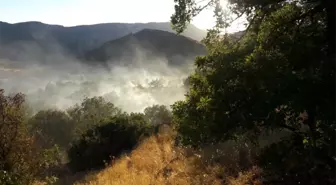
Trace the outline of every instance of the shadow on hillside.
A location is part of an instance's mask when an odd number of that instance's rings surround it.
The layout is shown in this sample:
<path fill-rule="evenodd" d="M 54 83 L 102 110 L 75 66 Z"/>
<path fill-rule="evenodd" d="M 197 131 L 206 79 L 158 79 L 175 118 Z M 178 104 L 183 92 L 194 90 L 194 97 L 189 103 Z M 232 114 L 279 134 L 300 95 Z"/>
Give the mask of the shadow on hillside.
<path fill-rule="evenodd" d="M 59 169 L 54 169 L 53 172 L 58 178 L 58 180 L 52 185 L 72 185 L 78 183 L 83 182 L 89 179 L 97 173 L 100 171 L 98 170 L 85 171 L 77 172 L 71 172 L 67 164 L 64 164 L 64 166 L 57 168 Z"/>
<path fill-rule="evenodd" d="M 74 185 L 72 184 L 83 182 L 90 179 L 90 177 L 92 177 L 100 171 L 84 171 L 82 172 L 72 173 L 64 174 L 58 179 L 54 185 Z"/>

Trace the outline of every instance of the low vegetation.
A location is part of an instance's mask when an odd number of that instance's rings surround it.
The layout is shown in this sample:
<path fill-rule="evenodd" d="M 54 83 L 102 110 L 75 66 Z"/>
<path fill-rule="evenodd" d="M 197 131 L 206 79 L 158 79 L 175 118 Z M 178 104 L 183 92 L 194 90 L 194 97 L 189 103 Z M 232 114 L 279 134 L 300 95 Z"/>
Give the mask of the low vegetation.
<path fill-rule="evenodd" d="M 112 157 L 119 157 L 123 153 L 131 151 L 141 139 L 143 137 L 150 134 L 151 129 L 145 120 L 143 114 L 123 114 L 117 116 L 113 118 L 107 123 L 101 126 L 98 126 L 92 129 L 87 130 L 77 141 L 74 141 L 68 152 L 68 154 L 70 161 L 69 165 L 73 170 L 77 171 L 97 169 L 104 167 L 104 165 L 112 160 Z"/>
<path fill-rule="evenodd" d="M 112 164 L 105 169 L 95 174 L 88 175 L 86 181 L 77 183 L 77 185 L 111 185 L 109 184 L 121 185 L 136 184 L 143 185 L 156 184 L 154 185 L 173 184 L 185 185 L 190 184 L 223 184 L 224 182 L 230 185 L 245 184 L 252 184 L 256 185 L 261 183 L 259 179 L 260 172 L 258 168 L 254 167 L 241 173 L 236 177 L 228 175 L 224 167 L 213 163 L 208 162 L 198 152 L 191 149 L 174 146 L 174 139 L 168 129 L 146 139 L 134 150 L 129 154 L 125 155 L 118 159 L 114 160 Z"/>
<path fill-rule="evenodd" d="M 65 111 L 48 109 L 32 114 L 23 94 L 6 95 L 4 90 L 1 90 L 0 98 L 1 122 L 0 129 L 1 133 L 0 178 L 0 184 L 12 185 L 21 184 L 31 184 L 36 181 L 49 184 L 57 182 L 59 178 L 86 171 L 101 169 L 112 163 L 112 160 L 124 155 L 128 154 L 141 142 L 148 137 L 159 132 L 161 123 L 171 123 L 172 117 L 171 113 L 168 108 L 162 105 L 154 105 L 145 109 L 143 113 L 126 113 L 101 97 L 85 98 L 80 105 L 74 105 Z"/>
<path fill-rule="evenodd" d="M 154 105 L 145 109 L 143 113 L 124 113 L 112 104 L 99 97 L 83 100 L 83 107 L 97 107 L 93 109 L 80 109 L 82 115 L 90 115 L 91 120 L 99 119 L 99 123 L 94 121 L 90 127 L 83 127 L 83 124 L 88 124 L 86 119 L 84 123 L 78 120 L 81 116 L 57 110 L 50 110 L 40 111 L 32 115 L 26 113 L 25 109 L 24 96 L 20 94 L 6 96 L 2 90 L 2 105 L 4 122 L 2 131 L 13 123 L 17 124 L 3 132 L 7 140 L 3 140 L 4 150 L 10 143 L 7 156 L 2 156 L 1 184 L 11 185 L 22 184 L 132 184 L 138 183 L 143 184 L 221 184 L 225 183 L 234 184 L 245 183 L 260 184 L 260 169 L 254 166 L 253 160 L 257 150 L 251 150 L 252 145 L 242 141 L 234 140 L 220 144 L 208 146 L 199 149 L 181 145 L 178 135 L 171 123 L 172 115 L 168 108 L 162 105 Z M 100 108 L 106 111 L 108 107 L 112 107 L 104 116 L 94 117 Z M 75 132 L 78 128 L 83 132 L 80 136 Z"/>

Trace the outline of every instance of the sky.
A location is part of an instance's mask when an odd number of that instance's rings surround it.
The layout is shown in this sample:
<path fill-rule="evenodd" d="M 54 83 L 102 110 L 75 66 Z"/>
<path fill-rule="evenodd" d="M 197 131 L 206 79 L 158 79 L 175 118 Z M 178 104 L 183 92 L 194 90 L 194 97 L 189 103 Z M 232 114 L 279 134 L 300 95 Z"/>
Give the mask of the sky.
<path fill-rule="evenodd" d="M 115 22 L 129 23 L 142 22 L 166 22 L 170 20 L 170 16 L 174 13 L 174 0 L 0 0 L 0 21 L 12 23 L 31 21 L 37 21 L 49 24 L 56 24 L 66 26 L 84 25 Z M 193 20 L 192 24 L 201 29 L 206 29 L 211 28 L 214 24 L 214 22 L 211 11 L 204 11 Z M 235 25 L 230 29 L 234 30 L 239 29 L 240 25 Z"/>

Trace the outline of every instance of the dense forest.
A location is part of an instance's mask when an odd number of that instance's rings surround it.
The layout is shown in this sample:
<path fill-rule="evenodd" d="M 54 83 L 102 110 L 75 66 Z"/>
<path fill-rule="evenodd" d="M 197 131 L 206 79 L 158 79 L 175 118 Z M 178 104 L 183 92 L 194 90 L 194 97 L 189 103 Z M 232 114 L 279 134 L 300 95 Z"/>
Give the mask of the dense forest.
<path fill-rule="evenodd" d="M 247 184 L 314 184 L 335 184 L 336 147 L 335 92 L 335 0 L 228 0 L 228 7 L 222 7 L 219 0 L 209 0 L 198 3 L 192 0 L 175 0 L 175 12 L 171 17 L 172 28 L 178 33 L 183 33 L 190 21 L 205 8 L 213 9 L 216 20 L 216 26 L 209 30 L 202 42 L 206 47 L 207 55 L 195 58 L 195 69 L 184 84 L 187 91 L 184 100 L 178 101 L 169 107 L 162 105 L 155 105 L 145 108 L 143 112 L 126 112 L 102 97 L 87 97 L 83 101 L 64 110 L 49 109 L 33 112 L 23 93 L 5 94 L 5 90 L 0 90 L 0 184 L 10 185 L 43 183 L 48 184 L 66 184 L 57 180 L 69 174 L 97 172 L 96 178 L 90 177 L 76 183 L 89 184 L 226 184 L 234 185 Z M 244 32 L 235 37 L 222 31 L 242 16 L 246 16 L 247 26 Z"/>

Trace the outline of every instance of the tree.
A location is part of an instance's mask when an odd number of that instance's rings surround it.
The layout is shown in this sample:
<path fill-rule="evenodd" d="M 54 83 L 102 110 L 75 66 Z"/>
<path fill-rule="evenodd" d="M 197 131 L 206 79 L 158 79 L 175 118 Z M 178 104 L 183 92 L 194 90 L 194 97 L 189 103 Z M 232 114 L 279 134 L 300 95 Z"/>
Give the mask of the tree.
<path fill-rule="evenodd" d="M 141 138 L 149 135 L 152 130 L 151 129 L 145 119 L 143 114 L 135 113 L 129 114 L 121 114 L 114 117 L 106 124 L 100 125 L 96 125 L 95 127 L 88 130 L 76 141 L 72 145 L 68 152 L 68 154 L 70 161 L 70 167 L 75 171 L 79 171 L 104 167 L 105 164 L 110 162 L 114 157 L 118 157 L 122 154 L 129 151 L 134 148 L 139 141 L 141 141 Z"/>
<path fill-rule="evenodd" d="M 223 21 L 219 1 L 213 0 L 208 4 L 215 6 L 215 13 L 218 20 L 216 28 L 210 31 L 203 41 L 208 46 L 209 54 L 204 57 L 198 57 L 195 62 L 196 69 L 189 79 L 190 88 L 186 96 L 186 100 L 177 102 L 172 106 L 175 122 L 185 144 L 197 145 L 216 142 L 238 137 L 244 133 L 254 132 L 257 137 L 261 131 L 286 129 L 292 132 L 288 143 L 284 140 L 273 147 L 279 152 L 287 151 L 293 148 L 293 155 L 282 154 L 278 159 L 285 161 L 275 168 L 267 167 L 278 171 L 272 174 L 282 174 L 285 184 L 296 183 L 305 179 L 314 184 L 317 179 L 323 175 L 313 177 L 313 173 L 321 172 L 328 174 L 327 178 L 323 177 L 329 183 L 334 182 L 332 175 L 335 168 L 335 92 L 335 63 L 334 30 L 335 16 L 331 16 L 335 8 L 335 1 L 329 0 L 314 1 L 310 0 L 294 1 L 276 1 L 230 0 L 230 11 L 237 17 L 243 15 L 247 16 L 248 25 L 242 37 L 235 39 L 228 34 L 220 35 L 220 28 L 227 26 Z M 183 31 L 185 23 L 198 13 L 200 9 L 193 0 L 178 0 L 175 9 L 175 13 L 172 17 L 174 28 L 179 32 Z M 287 164 L 296 160 L 295 170 L 291 171 Z M 326 169 L 321 168 L 320 163 L 327 165 Z M 304 173 L 294 173 L 300 171 Z"/>
<path fill-rule="evenodd" d="M 114 116 L 122 113 L 120 109 L 117 107 L 115 107 L 113 103 L 109 102 L 108 102 L 102 97 L 93 97 L 91 98 L 85 98 L 81 104 L 80 105 L 76 104 L 76 105 L 68 109 L 67 112 L 73 120 L 75 125 L 75 133 L 78 137 L 79 136 L 87 130 L 91 128 L 96 125 L 104 124 L 105 123 L 111 118 Z"/>
<path fill-rule="evenodd" d="M 327 14 L 323 9 L 319 11 L 318 7 L 322 6 L 323 2 L 308 6 L 308 2 L 259 1 L 255 2 L 251 1 L 231 1 L 233 7 L 232 10 L 255 15 L 248 26 L 259 29 L 247 30 L 245 36 L 237 42 L 228 40 L 224 35 L 223 41 L 218 41 L 215 50 L 206 57 L 199 57 L 196 62 L 197 69 L 194 75 L 190 76 L 191 89 L 187 96 L 187 102 L 179 102 L 175 107 L 175 113 L 182 113 L 179 107 L 190 105 L 193 110 L 194 116 L 205 121 L 206 130 L 210 129 L 208 122 L 233 122 L 222 124 L 214 124 L 213 126 L 223 125 L 225 131 L 247 125 L 254 126 L 257 122 L 263 126 L 273 126 L 282 127 L 294 131 L 299 128 L 292 128 L 293 124 L 297 125 L 297 120 L 290 120 L 284 123 L 282 119 L 284 112 L 292 112 L 297 118 L 300 113 L 306 112 L 309 116 L 305 122 L 312 130 L 318 119 L 333 122 L 334 105 L 330 102 L 334 99 L 334 73 L 333 62 L 328 60 L 326 51 L 320 48 L 329 48 L 329 42 L 327 38 Z M 173 17 L 184 16 L 177 10 Z M 183 9 L 185 5 L 180 1 L 178 7 Z M 273 125 L 265 123 L 265 121 L 271 121 Z M 189 8 L 193 9 L 195 5 L 191 4 Z M 314 123 L 307 123 L 315 119 Z M 205 42 L 210 39 L 206 37 Z M 219 114 L 215 116 L 211 113 Z M 260 19 L 257 23 L 256 18 Z M 302 56 L 303 51 L 306 55 Z"/>
<path fill-rule="evenodd" d="M 145 108 L 144 111 L 145 117 L 151 125 L 155 126 L 161 124 L 171 124 L 172 120 L 172 114 L 171 112 L 166 106 L 162 105 L 153 105 L 153 106 Z"/>
<path fill-rule="evenodd" d="M 289 3 L 295 3 L 307 10 L 298 18 L 303 18 L 314 14 L 324 12 L 324 20 L 326 28 L 324 31 L 327 38 L 328 48 L 327 50 L 329 59 L 333 61 L 335 56 L 335 22 L 336 24 L 335 15 L 335 1 L 331 0 L 300 0 L 294 1 L 276 0 L 278 1 L 270 0 L 228 0 L 229 7 L 224 10 L 221 5 L 221 0 L 208 0 L 204 1 L 186 0 L 174 0 L 175 4 L 175 13 L 171 17 L 171 21 L 173 28 L 179 33 L 183 32 L 186 28 L 188 23 L 201 12 L 209 7 L 213 9 L 216 20 L 216 27 L 218 28 L 229 27 L 233 21 L 245 15 L 249 23 L 247 30 L 251 28 L 258 28 L 258 24 L 265 18 L 280 7 Z M 225 11 L 229 11 L 229 17 Z"/>
<path fill-rule="evenodd" d="M 34 138 L 29 135 L 28 133 L 25 115 L 26 111 L 24 109 L 24 95 L 20 93 L 6 96 L 4 90 L 0 89 L 0 184 L 12 185 L 17 184 L 30 184 L 39 174 L 42 170 L 41 168 L 42 160 L 39 154 L 39 148 L 35 145 Z"/>
<path fill-rule="evenodd" d="M 40 144 L 47 148 L 54 146 L 56 144 L 66 149 L 71 141 L 72 141 L 74 132 L 74 126 L 73 122 L 69 116 L 65 112 L 57 110 L 44 110 L 40 111 L 29 120 L 29 124 L 31 127 L 31 131 L 38 139 Z"/>

